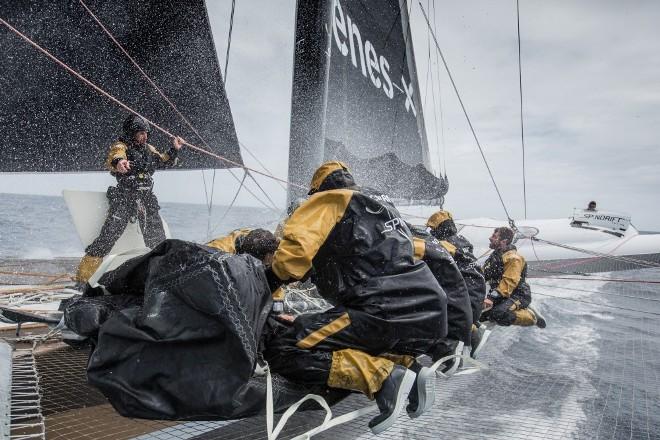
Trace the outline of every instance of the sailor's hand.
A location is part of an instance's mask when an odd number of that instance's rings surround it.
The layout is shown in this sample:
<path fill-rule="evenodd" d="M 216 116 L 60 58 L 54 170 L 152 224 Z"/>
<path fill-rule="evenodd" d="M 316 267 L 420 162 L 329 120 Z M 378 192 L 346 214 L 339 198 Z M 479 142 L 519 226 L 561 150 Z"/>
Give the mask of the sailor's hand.
<path fill-rule="evenodd" d="M 280 314 L 275 316 L 276 318 L 277 319 L 285 323 L 293 323 L 295 319 L 296 318 L 292 315 L 288 314 Z"/>
<path fill-rule="evenodd" d="M 493 301 L 489 298 L 485 298 L 484 300 L 483 307 L 483 311 L 485 311 L 491 309 L 493 306 Z"/>
<path fill-rule="evenodd" d="M 128 172 L 131 168 L 129 161 L 125 159 L 122 159 L 117 163 L 116 168 L 117 172 L 121 173 L 119 174 L 124 174 Z"/>
<path fill-rule="evenodd" d="M 173 140 L 173 145 L 176 150 L 180 150 L 184 144 L 185 143 L 184 139 L 178 136 L 175 136 Z"/>

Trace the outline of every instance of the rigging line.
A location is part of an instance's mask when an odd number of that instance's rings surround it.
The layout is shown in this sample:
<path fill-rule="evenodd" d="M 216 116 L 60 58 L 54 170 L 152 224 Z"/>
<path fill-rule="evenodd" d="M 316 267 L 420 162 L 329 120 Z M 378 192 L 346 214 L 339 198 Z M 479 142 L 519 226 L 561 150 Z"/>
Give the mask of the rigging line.
<path fill-rule="evenodd" d="M 224 75 L 224 84 L 226 89 L 227 76 L 229 57 L 232 38 L 233 27 L 235 10 L 235 0 L 232 0 L 232 4 L 230 16 L 230 25 L 228 35 L 228 42 L 226 52 L 225 64 Z"/>
<path fill-rule="evenodd" d="M 176 106 L 141 67 L 119 42 L 85 3 L 83 0 L 78 0 L 83 7 L 121 51 L 131 62 L 135 67 L 150 84 L 197 136 L 206 146 L 207 148 L 212 149 L 211 147 L 186 117 L 180 112 Z M 214 185 L 216 174 L 216 170 L 214 167 L 213 173 L 210 199 L 209 196 L 204 172 L 202 169 L 202 175 L 203 179 L 206 203 L 208 211 L 209 221 L 212 213 L 214 193 Z M 231 40 L 231 28 L 230 26 L 229 44 L 227 50 L 227 57 L 226 61 L 228 61 L 229 47 Z M 226 75 L 227 63 L 225 66 L 225 84 L 226 82 Z M 233 26 L 233 8 L 231 23 Z"/>
<path fill-rule="evenodd" d="M 424 97 L 423 108 L 427 107 L 428 94 L 429 88 L 428 86 L 429 82 L 429 75 L 431 71 L 431 50 L 430 35 L 430 31 L 427 31 L 427 70 L 425 82 L 425 93 Z M 427 8 L 431 7 L 430 6 L 430 0 L 427 0 Z"/>
<path fill-rule="evenodd" d="M 255 159 L 260 166 L 267 172 L 271 174 L 275 174 L 273 172 L 269 170 L 255 154 L 251 152 L 245 144 L 239 141 L 239 145 L 254 159 Z M 286 190 L 286 188 L 281 182 L 277 182 L 279 186 Z"/>
<path fill-rule="evenodd" d="M 594 260 L 597 260 L 601 257 L 597 257 L 587 258 L 576 262 L 572 262 L 556 263 L 548 265 L 546 263 L 546 267 L 550 269 L 560 269 L 578 264 L 582 264 L 587 263 Z M 625 239 L 615 246 L 615 247 L 606 253 L 609 255 L 611 255 L 619 248 L 624 244 L 632 239 L 635 235 L 631 235 Z"/>
<path fill-rule="evenodd" d="M 259 183 L 252 174 L 248 172 L 248 175 L 266 197 L 271 203 L 277 212 L 281 212 L 280 207 L 279 209 L 277 205 Z"/>
<path fill-rule="evenodd" d="M 654 280 L 629 280 L 623 279 L 601 278 L 594 278 L 590 276 L 585 278 L 569 277 L 547 276 L 534 276 L 529 278 L 549 279 L 554 280 L 554 279 L 563 280 L 586 281 L 612 282 L 624 283 L 643 284 L 660 284 L 660 281 Z"/>
<path fill-rule="evenodd" d="M 437 50 L 442 60 L 447 73 L 467 121 L 471 132 L 474 138 L 490 177 L 506 215 L 509 223 L 513 225 L 513 221 L 507 209 L 490 167 L 484 153 L 466 109 L 459 92 L 450 70 L 437 40 L 435 33 L 431 29 L 431 33 Z M 430 22 L 421 2 L 418 2 L 423 14 L 428 27 L 431 28 Z"/>
<path fill-rule="evenodd" d="M 250 188 L 246 186 L 245 189 L 249 194 L 253 196 L 256 200 L 266 208 L 270 210 L 275 210 L 273 211 L 279 212 L 279 210 L 272 207 L 265 202 L 253 192 Z M 233 170 L 229 169 L 227 169 L 232 176 L 236 181 L 240 182 L 240 178 L 234 174 Z M 247 171 L 246 167 L 243 171 Z"/>
<path fill-rule="evenodd" d="M 524 126 L 523 107 L 522 77 L 521 62 L 521 48 L 520 25 L 519 0 L 516 0 L 517 24 L 518 59 L 519 81 L 520 111 L 521 142 L 522 148 L 522 163 L 523 185 L 524 214 L 524 218 L 527 219 L 527 209 L 526 186 L 525 154 Z"/>
<path fill-rule="evenodd" d="M 208 210 L 209 202 L 209 198 L 205 176 L 204 170 L 201 170 L 201 174 L 202 176 L 204 189 L 205 199 L 205 204 Z"/>
<path fill-rule="evenodd" d="M 83 7 L 102 29 L 121 51 L 131 62 L 135 67 L 149 83 L 168 104 L 186 124 L 209 149 L 211 149 L 210 145 L 209 145 L 194 127 L 190 121 L 180 112 L 176 106 L 158 86 L 125 49 L 107 28 L 103 24 L 100 20 L 90 9 L 83 0 L 79 0 L 79 1 Z"/>
<path fill-rule="evenodd" d="M 440 144 L 438 134 L 438 126 L 437 107 L 435 89 L 435 82 L 433 72 L 431 68 L 431 83 L 433 106 L 434 128 L 435 137 L 435 141 L 436 150 L 438 154 L 438 172 L 442 177 L 442 168 L 440 165 Z M 435 52 L 436 56 L 436 64 L 438 64 L 437 52 Z M 433 1 L 434 8 L 434 14 L 435 12 L 435 0 Z M 437 78 L 439 84 L 439 74 Z M 434 17 L 434 23 L 435 21 L 435 15 Z"/>
<path fill-rule="evenodd" d="M 583 253 L 597 257 L 611 259 L 617 261 L 630 263 L 652 268 L 660 267 L 660 264 L 649 261 L 641 260 L 623 256 L 617 256 L 576 247 L 571 246 L 534 237 L 525 237 L 531 240 Z M 495 226 L 491 226 L 471 224 L 465 224 L 456 222 L 457 225 L 481 228 L 486 228 L 490 229 L 495 228 Z M 620 247 L 624 243 L 621 243 L 611 251 L 611 252 Z M 420 218 L 422 217 L 411 215 L 409 216 Z M 585 262 L 583 261 L 578 263 L 581 264 Z"/>
<path fill-rule="evenodd" d="M 536 241 L 547 244 L 566 249 L 608 259 L 625 262 L 632 263 L 642 266 L 651 267 L 660 267 L 660 265 L 653 262 L 641 260 L 623 256 L 616 256 L 603 253 L 575 247 L 534 237 L 530 237 L 531 240 Z"/>
<path fill-rule="evenodd" d="M 239 186 L 232 200 L 216 225 L 212 230 L 210 227 L 210 219 L 207 228 L 207 236 L 206 238 L 207 242 L 211 240 L 212 235 L 225 219 L 233 207 L 241 190 L 244 188 L 244 185 L 248 172 L 244 170 L 244 174 L 242 178 Z"/>
<path fill-rule="evenodd" d="M 552 274 L 569 275 L 576 275 L 589 277 L 591 274 L 586 272 L 574 271 L 564 271 L 556 269 L 547 269 L 542 267 L 538 267 L 533 262 L 530 266 L 530 270 L 535 272 L 539 272 Z M 546 264 L 543 260 L 538 260 L 537 256 L 537 262 L 540 266 Z M 543 276 L 531 276 L 529 277 L 536 278 L 540 278 Z"/>
<path fill-rule="evenodd" d="M 446 148 L 444 126 L 444 121 L 442 99 L 442 88 L 440 78 L 440 71 L 439 64 L 437 61 L 437 51 L 436 54 L 436 63 L 438 87 L 439 106 L 442 150 L 442 163 L 443 173 L 446 178 Z M 437 32 L 437 16 L 435 0 L 433 0 L 434 25 L 434 32 L 438 33 Z"/>
<path fill-rule="evenodd" d="M 609 308 L 627 311 L 660 316 L 660 313 L 642 310 L 639 310 L 613 306 L 605 304 L 597 303 L 589 301 L 585 301 L 572 298 L 568 298 L 554 295 L 542 293 L 534 291 L 533 294 L 538 295 L 550 297 L 557 299 L 559 299 L 576 302 L 580 303 L 593 305 L 601 307 Z"/>
<path fill-rule="evenodd" d="M 207 235 L 210 234 L 210 225 L 213 208 L 214 195 L 215 185 L 216 174 L 216 170 L 214 167 L 212 175 L 211 190 L 210 198 L 208 207 L 207 224 Z"/>
<path fill-rule="evenodd" d="M 622 297 L 640 300 L 643 300 L 656 302 L 660 302 L 660 298 L 649 298 L 641 297 L 630 295 L 620 294 L 613 292 L 606 292 L 595 290 L 581 289 L 570 287 L 539 283 L 535 282 L 533 286 L 540 286 L 548 288 L 554 288 L 558 289 L 574 291 L 579 292 L 607 295 L 618 297 Z"/>
<path fill-rule="evenodd" d="M 142 118 L 164 134 L 172 138 L 177 137 L 167 130 L 161 127 L 140 113 L 130 107 L 103 89 L 92 82 L 28 37 L 12 26 L 4 19 L 0 18 L 0 23 L 4 25 L 11 31 L 41 52 L 81 81 L 122 108 Z M 236 167 L 246 169 L 252 172 L 274 180 L 278 181 L 303 189 L 308 189 L 302 185 L 262 172 L 212 152 L 199 147 L 189 142 L 184 140 L 184 144 L 194 150 L 220 160 Z"/>

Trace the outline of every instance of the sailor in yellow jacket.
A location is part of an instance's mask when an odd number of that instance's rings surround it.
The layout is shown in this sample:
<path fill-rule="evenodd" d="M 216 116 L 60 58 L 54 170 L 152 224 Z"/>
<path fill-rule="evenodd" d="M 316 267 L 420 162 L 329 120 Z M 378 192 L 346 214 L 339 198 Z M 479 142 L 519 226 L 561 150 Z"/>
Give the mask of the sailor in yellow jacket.
<path fill-rule="evenodd" d="M 528 308 L 531 302 L 531 290 L 526 281 L 527 269 L 527 264 L 523 256 L 518 253 L 516 247 L 512 244 L 514 236 L 513 230 L 507 227 L 501 227 L 495 229 L 490 239 L 490 248 L 494 250 L 484 264 L 483 268 L 485 277 L 491 289 L 484 301 L 484 312 L 481 317 L 482 321 L 488 319 L 500 325 L 507 326 L 511 325 L 530 326 L 535 325 L 544 329 L 546 325 L 545 319 Z"/>
<path fill-rule="evenodd" d="M 147 142 L 150 129 L 148 122 L 136 115 L 130 115 L 123 123 L 123 136 L 111 145 L 106 164 L 109 171 L 117 180 L 117 185 L 108 188 L 107 195 L 109 206 L 106 218 L 99 235 L 85 250 L 85 255 L 80 262 L 76 276 L 76 281 L 81 284 L 86 283 L 100 265 L 104 256 L 108 254 L 125 229 L 128 222 L 138 218 L 146 246 L 152 248 L 165 239 L 164 229 L 158 212 L 160 208 L 153 190 L 153 174 L 157 169 L 173 167 L 177 162 L 177 155 L 184 142 L 180 137 L 173 138 L 173 145 L 166 153 L 162 153 Z"/>
<path fill-rule="evenodd" d="M 340 162 L 328 162 L 318 168 L 312 179 L 309 199 L 299 206 L 287 221 L 268 277 L 273 292 L 279 284 L 311 277 L 320 295 L 335 306 L 327 311 L 299 316 L 286 328 L 274 326 L 274 336 L 267 341 L 264 355 L 272 370 L 292 380 L 307 384 L 360 392 L 375 400 L 381 412 L 368 423 L 376 434 L 392 426 L 410 391 L 410 403 L 406 409 L 411 417 L 417 417 L 431 405 L 433 399 L 427 395 L 426 381 L 433 373 L 415 362 L 412 356 L 425 353 L 447 334 L 446 295 L 425 263 L 414 260 L 411 232 L 387 196 L 372 190 L 357 187 L 346 165 Z"/>

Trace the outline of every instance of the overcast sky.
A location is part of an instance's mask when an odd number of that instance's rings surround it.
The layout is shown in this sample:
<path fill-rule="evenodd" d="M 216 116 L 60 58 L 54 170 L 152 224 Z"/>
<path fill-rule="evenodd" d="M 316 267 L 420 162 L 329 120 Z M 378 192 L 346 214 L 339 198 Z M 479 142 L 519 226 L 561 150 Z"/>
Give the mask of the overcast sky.
<path fill-rule="evenodd" d="M 660 56 L 660 1 L 583 0 L 520 0 L 528 218 L 568 217 L 574 207 L 584 207 L 589 200 L 596 200 L 600 208 L 628 213 L 639 229 L 660 230 Z M 460 2 L 435 0 L 430 3 L 431 20 L 435 16 L 438 39 L 511 214 L 517 218 L 523 217 L 522 152 L 521 147 L 515 0 L 476 0 Z M 287 169 L 295 13 L 295 0 L 237 0 L 227 80 L 227 92 L 239 139 L 277 176 L 286 177 Z M 412 6 L 412 29 L 429 142 L 435 171 L 445 166 L 451 185 L 445 206 L 461 218 L 484 216 L 502 218 L 504 214 L 443 67 L 437 64 L 433 46 L 429 63 L 428 29 L 416 1 Z M 114 180 L 106 174 L 62 175 L 30 175 L 0 174 L 0 191 L 57 195 L 65 188 L 104 191 Z M 157 172 L 156 191 L 161 201 L 205 203 L 202 172 Z M 220 65 L 224 66 L 231 0 L 207 0 Z M 214 204 L 228 204 L 239 185 L 224 171 L 217 172 Z M 259 179 L 275 201 L 284 206 L 286 193 L 271 180 Z M 259 205 L 247 192 L 237 199 L 240 205 Z M 259 168 L 255 160 L 243 150 L 245 164 Z"/>

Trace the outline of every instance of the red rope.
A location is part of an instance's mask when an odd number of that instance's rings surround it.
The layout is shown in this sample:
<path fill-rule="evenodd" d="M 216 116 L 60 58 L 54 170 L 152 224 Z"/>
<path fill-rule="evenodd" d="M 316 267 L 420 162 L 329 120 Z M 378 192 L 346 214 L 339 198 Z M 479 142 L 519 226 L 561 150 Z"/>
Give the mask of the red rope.
<path fill-rule="evenodd" d="M 556 279 L 568 280 L 585 281 L 600 281 L 609 282 L 632 283 L 655 284 L 660 284 L 660 281 L 646 280 L 631 280 L 619 279 L 601 278 L 583 277 L 585 278 L 569 277 L 543 276 L 534 276 L 528 278 Z"/>
<path fill-rule="evenodd" d="M 12 26 L 0 17 L 0 22 L 13 32 L 66 70 L 81 81 L 124 109 L 144 119 L 157 129 L 171 138 L 175 138 L 176 136 L 133 109 L 92 82 L 62 61 L 28 37 Z M 305 187 L 257 170 L 253 169 L 212 152 L 205 150 L 184 140 L 184 144 L 196 151 L 226 162 L 235 166 L 278 181 L 304 189 Z"/>

